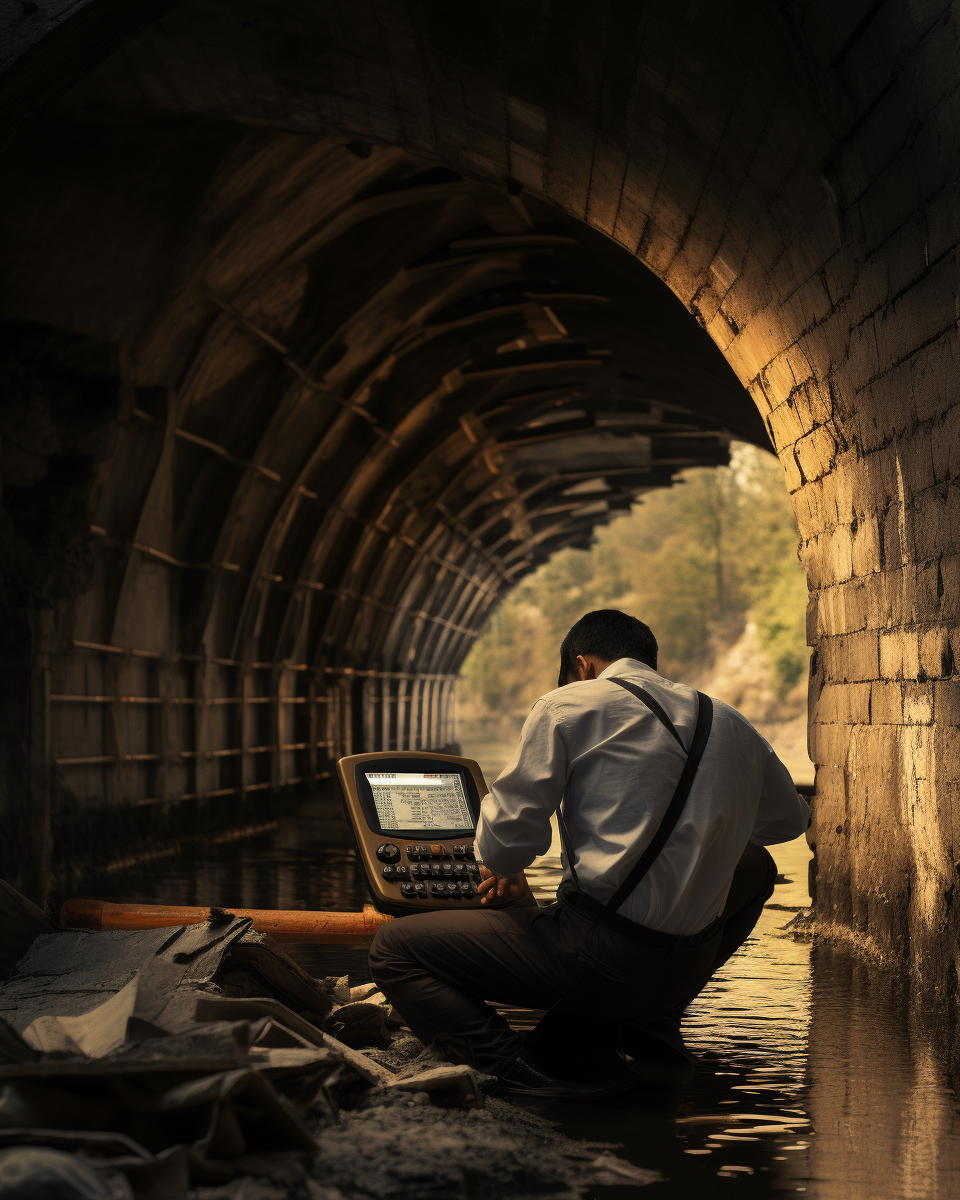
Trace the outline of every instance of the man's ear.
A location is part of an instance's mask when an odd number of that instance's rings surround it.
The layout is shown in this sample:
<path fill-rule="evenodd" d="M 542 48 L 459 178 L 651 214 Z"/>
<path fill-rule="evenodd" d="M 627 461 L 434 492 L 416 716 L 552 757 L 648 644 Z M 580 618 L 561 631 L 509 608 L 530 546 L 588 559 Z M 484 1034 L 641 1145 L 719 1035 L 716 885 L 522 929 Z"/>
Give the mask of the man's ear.
<path fill-rule="evenodd" d="M 581 681 L 593 679 L 597 677 L 594 661 L 589 661 L 581 655 L 576 658 L 576 665 L 578 677 Z"/>

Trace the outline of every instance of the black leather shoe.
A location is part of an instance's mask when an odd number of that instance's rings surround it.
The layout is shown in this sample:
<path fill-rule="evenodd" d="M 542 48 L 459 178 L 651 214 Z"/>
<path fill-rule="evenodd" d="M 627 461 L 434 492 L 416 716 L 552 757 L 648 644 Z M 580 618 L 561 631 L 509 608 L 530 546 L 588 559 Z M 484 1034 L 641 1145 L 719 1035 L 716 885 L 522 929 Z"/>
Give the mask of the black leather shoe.
<path fill-rule="evenodd" d="M 642 1081 L 621 1058 L 616 1065 L 608 1066 L 599 1077 L 576 1079 L 566 1079 L 554 1075 L 550 1069 L 528 1049 L 522 1049 L 497 1074 L 502 1089 L 509 1094 L 521 1096 L 589 1100 L 601 1099 L 618 1094 L 638 1085 Z"/>

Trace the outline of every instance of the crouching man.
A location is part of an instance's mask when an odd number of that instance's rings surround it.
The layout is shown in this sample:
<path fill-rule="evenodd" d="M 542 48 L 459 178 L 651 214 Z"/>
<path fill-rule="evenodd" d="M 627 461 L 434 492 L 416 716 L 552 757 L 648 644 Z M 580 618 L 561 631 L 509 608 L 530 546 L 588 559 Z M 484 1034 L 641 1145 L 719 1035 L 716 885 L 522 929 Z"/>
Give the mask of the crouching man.
<path fill-rule="evenodd" d="M 638 1078 L 628 1065 L 632 1034 L 655 1022 L 677 1033 L 682 1011 L 751 932 L 773 890 L 777 867 L 764 846 L 794 839 L 809 826 L 809 809 L 768 742 L 734 709 L 657 674 L 657 642 L 647 625 L 615 609 L 588 613 L 572 627 L 561 646 L 559 687 L 538 700 L 525 724 L 515 756 L 484 799 L 476 836 L 484 908 L 413 915 L 381 926 L 370 952 L 370 975 L 423 1043 L 438 1042 L 499 1079 L 506 1091 L 526 1095 L 601 1098 L 635 1085 Z M 542 1025 L 615 1031 L 608 1048 L 573 1070 L 564 1058 L 544 1051 L 549 1042 L 540 1027 L 525 1041 L 488 1002 L 550 1010 Z M 551 846 L 550 817 L 558 812 L 564 844 L 564 872 L 557 903 L 538 908 L 522 871 Z"/>

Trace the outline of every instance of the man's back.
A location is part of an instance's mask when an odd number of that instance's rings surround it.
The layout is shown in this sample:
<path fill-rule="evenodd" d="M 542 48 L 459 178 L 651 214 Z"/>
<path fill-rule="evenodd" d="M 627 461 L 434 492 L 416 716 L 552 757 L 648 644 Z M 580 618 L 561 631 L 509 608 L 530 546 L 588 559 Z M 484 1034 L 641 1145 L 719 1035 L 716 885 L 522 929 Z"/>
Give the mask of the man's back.
<path fill-rule="evenodd" d="M 688 749 L 698 715 L 695 689 L 669 681 L 635 659 L 618 659 L 596 678 L 571 683 L 540 698 L 527 721 L 516 754 L 484 802 L 476 841 L 481 857 L 494 863 L 499 874 L 512 874 L 550 846 L 549 818 L 562 795 L 564 817 L 580 888 L 601 902 L 609 900 L 656 832 L 673 794 L 687 755 L 649 707 L 610 679 L 619 677 L 648 691 L 664 710 Z M 748 841 L 769 844 L 793 839 L 806 829 L 810 812 L 769 744 L 732 707 L 715 700 L 711 734 L 689 796 L 675 828 L 646 877 L 619 909 L 620 915 L 649 928 L 677 934 L 697 933 L 711 923 L 722 909 L 736 865 Z"/>

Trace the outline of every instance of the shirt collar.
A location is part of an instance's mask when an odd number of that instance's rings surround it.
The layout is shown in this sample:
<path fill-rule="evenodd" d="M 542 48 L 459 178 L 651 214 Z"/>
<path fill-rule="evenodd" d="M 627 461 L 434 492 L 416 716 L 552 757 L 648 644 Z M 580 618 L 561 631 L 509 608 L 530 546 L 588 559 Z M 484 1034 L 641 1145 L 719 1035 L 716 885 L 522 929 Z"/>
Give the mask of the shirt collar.
<path fill-rule="evenodd" d="M 628 657 L 623 657 L 612 663 L 599 674 L 598 678 L 607 679 L 615 677 L 625 672 L 630 673 L 638 673 L 658 677 L 658 673 L 644 663 Z"/>

